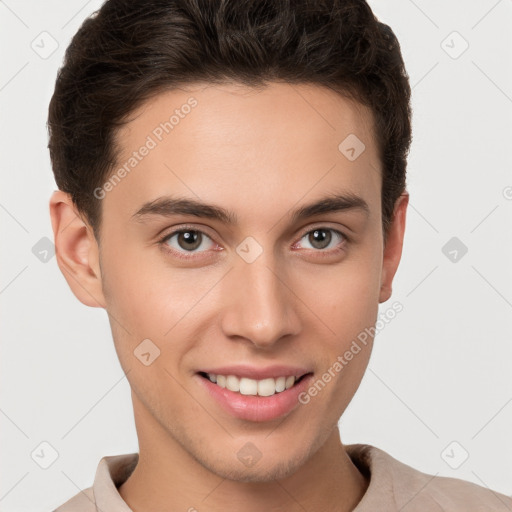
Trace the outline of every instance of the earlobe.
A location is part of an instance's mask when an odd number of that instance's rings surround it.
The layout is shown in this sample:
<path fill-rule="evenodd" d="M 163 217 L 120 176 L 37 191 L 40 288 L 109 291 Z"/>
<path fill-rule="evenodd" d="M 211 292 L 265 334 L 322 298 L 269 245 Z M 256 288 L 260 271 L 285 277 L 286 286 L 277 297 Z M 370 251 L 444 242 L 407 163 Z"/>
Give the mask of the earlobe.
<path fill-rule="evenodd" d="M 379 300 L 380 303 L 387 301 L 391 297 L 392 291 L 392 283 L 401 258 L 406 222 L 406 212 L 409 200 L 409 194 L 405 190 L 397 200 L 395 204 L 392 222 L 389 227 L 388 236 L 384 247 L 382 272 L 381 277 L 381 286 Z"/>
<path fill-rule="evenodd" d="M 99 249 L 91 227 L 81 217 L 78 213 L 70 195 L 60 190 L 55 190 L 50 199 L 50 213 L 54 239 L 57 263 L 73 293 L 83 304 L 93 307 L 106 307 L 102 286 L 102 280 L 99 262 Z"/>

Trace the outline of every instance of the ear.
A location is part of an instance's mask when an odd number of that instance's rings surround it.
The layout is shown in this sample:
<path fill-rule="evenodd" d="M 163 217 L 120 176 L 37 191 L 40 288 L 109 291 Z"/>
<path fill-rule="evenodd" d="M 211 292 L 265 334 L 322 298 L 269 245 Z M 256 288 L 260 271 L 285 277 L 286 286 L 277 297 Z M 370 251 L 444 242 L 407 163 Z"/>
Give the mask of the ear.
<path fill-rule="evenodd" d="M 379 301 L 381 303 L 386 301 L 391 297 L 392 291 L 392 282 L 401 258 L 403 243 L 406 221 L 406 212 L 409 200 L 409 194 L 405 190 L 395 203 L 392 222 L 389 227 L 388 236 L 384 246 L 383 261 L 383 266 L 381 276 L 381 287 Z"/>
<path fill-rule="evenodd" d="M 88 223 L 84 222 L 76 209 L 70 195 L 60 190 L 55 190 L 50 199 L 50 213 L 52 225 L 57 263 L 73 293 L 83 304 L 93 307 L 106 307 L 103 293 L 101 272 L 99 262 L 99 248 L 92 229 Z"/>

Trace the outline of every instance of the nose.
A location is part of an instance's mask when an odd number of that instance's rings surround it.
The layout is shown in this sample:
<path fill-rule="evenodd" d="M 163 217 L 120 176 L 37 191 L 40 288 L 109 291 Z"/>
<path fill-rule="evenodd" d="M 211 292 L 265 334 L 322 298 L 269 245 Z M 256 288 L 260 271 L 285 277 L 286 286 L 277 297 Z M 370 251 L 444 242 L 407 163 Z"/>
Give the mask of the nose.
<path fill-rule="evenodd" d="M 244 338 L 260 349 L 270 349 L 282 338 L 288 335 L 295 335 L 299 333 L 301 328 L 301 319 L 296 308 L 300 302 L 294 294 L 283 272 L 276 269 L 271 257 L 265 257 L 265 251 L 256 261 L 249 263 L 239 260 L 223 282 L 223 296 L 229 298 L 223 310 L 222 326 L 224 334 L 231 338 Z"/>

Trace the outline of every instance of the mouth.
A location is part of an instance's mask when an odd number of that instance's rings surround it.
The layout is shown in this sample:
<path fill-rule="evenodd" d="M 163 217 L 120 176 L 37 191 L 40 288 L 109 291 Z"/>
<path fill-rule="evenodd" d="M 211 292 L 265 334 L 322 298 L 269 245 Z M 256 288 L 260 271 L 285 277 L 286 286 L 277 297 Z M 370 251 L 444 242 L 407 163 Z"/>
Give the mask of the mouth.
<path fill-rule="evenodd" d="M 213 373 L 213 371 L 201 371 L 194 373 L 201 390 L 218 406 L 226 413 L 233 417 L 246 421 L 257 422 L 263 422 L 275 420 L 287 416 L 300 409 L 301 403 L 299 398 L 311 384 L 314 378 L 314 373 L 289 367 L 285 367 L 262 370 L 250 370 L 245 367 L 219 369 L 225 373 Z M 251 375 L 260 379 L 253 379 L 246 375 Z"/>
<path fill-rule="evenodd" d="M 297 376 L 293 375 L 285 375 L 260 379 L 255 379 L 233 375 L 226 375 L 209 373 L 200 371 L 198 375 L 219 387 L 241 395 L 267 397 L 284 392 L 298 385 L 304 379 L 312 374 L 312 372 L 305 373 Z"/>

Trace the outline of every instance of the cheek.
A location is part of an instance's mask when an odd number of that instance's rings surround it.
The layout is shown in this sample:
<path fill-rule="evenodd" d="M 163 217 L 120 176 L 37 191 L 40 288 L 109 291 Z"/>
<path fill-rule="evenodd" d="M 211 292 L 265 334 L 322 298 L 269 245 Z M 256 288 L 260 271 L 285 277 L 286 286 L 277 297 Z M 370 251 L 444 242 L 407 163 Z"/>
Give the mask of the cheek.
<path fill-rule="evenodd" d="M 110 238 L 108 246 L 104 249 L 102 257 L 103 287 L 115 348 L 124 371 L 133 370 L 133 374 L 146 369 L 136 355 L 137 349 L 145 339 L 152 340 L 157 347 L 162 347 L 162 334 L 170 328 L 173 320 L 168 311 L 164 311 L 163 307 L 170 304 L 170 297 L 165 292 L 164 282 L 159 277 L 158 272 L 146 262 L 144 263 L 135 250 L 116 251 L 115 247 L 122 247 L 121 242 L 115 242 L 115 238 Z M 152 352 L 158 353 L 154 346 Z"/>
<path fill-rule="evenodd" d="M 321 362 L 316 380 L 307 392 L 311 401 L 311 409 L 317 408 L 318 414 L 335 422 L 339 419 L 352 399 L 359 386 L 367 367 L 373 346 L 373 330 L 378 314 L 377 288 L 371 279 L 363 279 L 352 273 L 330 281 L 329 288 L 330 293 L 325 295 L 322 300 L 316 299 L 315 308 L 324 324 L 328 326 L 328 330 L 322 328 L 325 333 L 320 341 L 321 349 L 316 352 L 316 356 Z M 312 335 L 318 332 L 313 329 Z"/>
<path fill-rule="evenodd" d="M 150 332 L 161 336 L 163 333 L 161 324 L 171 324 L 174 316 L 178 315 L 181 309 L 181 304 L 187 302 L 187 297 L 183 293 L 183 280 L 165 264 L 164 257 L 156 247 L 132 246 L 130 248 L 129 242 L 120 240 L 109 240 L 109 246 L 104 250 L 103 259 L 104 275 L 103 286 L 109 310 L 119 322 L 126 326 L 127 330 L 148 337 Z M 126 247 L 124 251 L 116 250 L 116 247 Z"/>
<path fill-rule="evenodd" d="M 375 323 L 378 312 L 378 303 L 380 287 L 380 261 L 372 254 L 372 250 L 365 253 L 361 252 L 337 266 L 334 266 L 317 281 L 322 286 L 312 288 L 309 295 L 313 305 L 321 317 L 336 334 L 336 338 L 346 340 L 352 336 L 356 336 L 363 329 Z"/>
<path fill-rule="evenodd" d="M 380 281 L 380 259 L 375 256 L 377 249 L 369 249 L 358 253 L 322 275 L 315 280 L 316 285 L 309 288 L 308 301 L 323 323 L 315 326 L 321 329 L 323 354 L 318 354 L 322 362 L 322 371 L 331 373 L 325 376 L 325 380 L 329 380 L 328 386 L 331 390 L 331 404 L 337 412 L 344 409 L 354 394 L 366 369 L 373 344 L 373 328 L 378 316 Z M 312 335 L 319 334 L 316 330 Z"/>
<path fill-rule="evenodd" d="M 181 356 L 189 350 L 193 334 L 212 307 L 208 294 L 222 276 L 223 270 L 205 270 L 177 268 L 165 263 L 165 257 L 156 250 L 147 251 L 145 258 L 136 256 L 136 251 L 127 251 L 126 257 L 121 259 L 106 250 L 103 264 L 104 272 L 103 284 L 114 342 L 118 356 L 125 371 L 130 368 L 139 369 L 140 363 L 134 353 L 143 340 L 149 339 L 161 350 L 157 360 L 170 369 L 175 367 L 179 364 Z M 164 350 L 169 345 L 173 347 L 172 351 Z"/>

